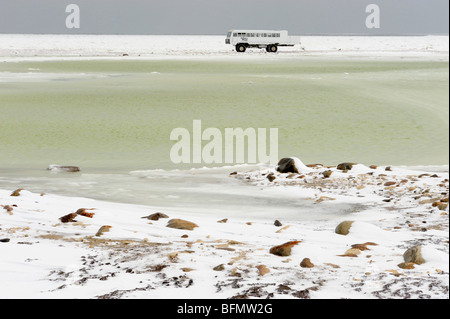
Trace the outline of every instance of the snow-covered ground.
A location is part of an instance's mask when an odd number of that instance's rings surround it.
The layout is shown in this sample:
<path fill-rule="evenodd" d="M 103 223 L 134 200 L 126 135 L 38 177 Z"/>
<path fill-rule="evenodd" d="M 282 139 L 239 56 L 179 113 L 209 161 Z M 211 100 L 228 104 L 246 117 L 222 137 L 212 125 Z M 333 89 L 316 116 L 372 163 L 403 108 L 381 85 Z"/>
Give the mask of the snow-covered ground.
<path fill-rule="evenodd" d="M 324 209 L 343 205 L 342 216 L 317 220 L 312 215 L 310 220 L 270 216 L 266 213 L 261 216 L 220 216 L 195 212 L 195 207 L 187 210 L 105 202 L 82 198 L 71 198 L 22 190 L 12 197 L 13 190 L 0 190 L 0 298 L 167 298 L 171 299 L 252 298 L 448 298 L 449 271 L 448 246 L 448 173 L 426 173 L 397 168 L 354 166 L 347 173 L 337 168 L 318 165 L 301 171 L 297 174 L 279 173 L 272 167 L 234 174 L 226 177 L 241 180 L 262 192 L 275 191 L 292 194 Z M 403 269 L 404 253 L 414 246 L 421 246 L 425 264 L 406 264 L 410 269 Z M 169 220 L 180 219 L 196 224 L 192 230 L 169 228 Z M 271 253 L 271 248 L 294 241 L 290 255 L 280 256 Z M 354 221 L 347 235 L 338 234 L 334 231 L 342 221 Z M 74 220 L 64 223 L 59 219 L 81 208 L 92 215 L 74 214 Z M 168 215 L 158 220 L 142 218 L 158 212 Z M 306 269 L 299 264 L 307 257 L 314 266 Z M 107 226 L 107 232 L 97 233 L 102 226 Z"/>
<path fill-rule="evenodd" d="M 208 214 L 196 212 L 195 207 L 184 209 L 115 203 L 83 198 L 69 197 L 22 190 L 11 196 L 15 189 L 0 189 L 0 298 L 213 298 L 449 298 L 448 218 L 449 172 L 427 173 L 398 168 L 371 168 L 356 164 L 347 172 L 319 165 L 296 174 L 280 174 L 272 167 L 225 176 L 249 184 L 255 191 L 295 195 L 326 212 L 328 208 L 342 207 L 342 215 L 327 219 L 322 218 L 298 219 L 293 216 L 281 217 L 268 213 L 247 216 Z M 224 36 L 155 36 L 9 35 L 1 34 L 0 39 L 0 61 L 21 61 L 29 59 L 158 58 L 264 58 L 269 54 L 257 49 L 240 56 L 224 43 Z M 312 37 L 304 36 L 300 47 L 281 49 L 275 57 L 349 57 L 434 59 L 448 61 L 448 36 L 406 37 Z M 405 251 L 420 245 L 425 263 L 402 265 Z M 169 220 L 180 219 L 195 223 L 193 230 L 167 228 Z M 291 253 L 285 257 L 270 253 L 273 247 L 291 242 Z M 336 234 L 335 229 L 343 221 L 354 221 L 347 235 Z M 82 208 L 89 214 L 73 215 L 75 221 L 64 223 L 59 219 Z M 141 218 L 157 212 L 165 213 L 168 217 L 154 220 Z M 300 265 L 307 257 L 314 266 L 309 268 Z M 107 232 L 98 232 L 105 225 Z"/>
<path fill-rule="evenodd" d="M 0 57 L 9 59 L 13 57 L 17 58 L 45 57 L 49 58 L 74 57 L 114 57 L 125 56 L 129 58 L 159 58 L 177 57 L 184 58 L 200 58 L 211 57 L 220 58 L 237 55 L 233 47 L 225 44 L 225 36 L 139 36 L 107 35 L 32 35 L 0 34 Z M 377 36 L 373 37 L 361 36 L 301 36 L 301 45 L 293 47 L 281 48 L 278 57 L 315 56 L 329 56 L 342 57 L 357 56 L 382 58 L 383 57 L 435 58 L 448 60 L 449 48 L 449 36 L 408 36 L 389 37 Z M 255 49 L 238 56 L 254 58 L 258 55 L 268 55 L 264 50 Z"/>

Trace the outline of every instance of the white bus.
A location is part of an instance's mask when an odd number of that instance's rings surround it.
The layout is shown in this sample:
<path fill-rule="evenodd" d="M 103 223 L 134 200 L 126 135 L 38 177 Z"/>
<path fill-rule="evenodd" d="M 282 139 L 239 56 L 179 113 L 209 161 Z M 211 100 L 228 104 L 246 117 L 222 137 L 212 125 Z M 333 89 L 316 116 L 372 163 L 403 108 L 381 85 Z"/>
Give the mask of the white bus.
<path fill-rule="evenodd" d="M 247 48 L 257 48 L 266 49 L 266 51 L 274 53 L 278 51 L 278 47 L 283 46 L 292 46 L 300 44 L 300 36 L 289 36 L 288 31 L 282 30 L 283 31 L 265 30 L 230 30 L 227 35 L 225 43 L 235 46 L 237 52 L 245 52 Z"/>

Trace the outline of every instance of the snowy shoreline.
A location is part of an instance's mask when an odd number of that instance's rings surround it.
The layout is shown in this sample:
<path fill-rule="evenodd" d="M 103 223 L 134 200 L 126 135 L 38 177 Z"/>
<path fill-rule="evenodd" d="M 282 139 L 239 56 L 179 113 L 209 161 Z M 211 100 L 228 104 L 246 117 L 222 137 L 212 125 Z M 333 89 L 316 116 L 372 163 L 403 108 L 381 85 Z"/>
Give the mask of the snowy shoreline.
<path fill-rule="evenodd" d="M 353 166 L 348 171 L 315 164 L 297 173 L 279 173 L 273 167 L 238 173 L 223 177 L 236 179 L 260 189 L 279 188 L 281 192 L 292 192 L 325 210 L 329 207 L 350 203 L 354 209 L 342 212 L 342 217 L 326 220 L 312 220 L 281 219 L 276 223 L 277 217 L 220 216 L 170 208 L 115 203 L 89 199 L 34 193 L 22 190 L 12 197 L 13 190 L 0 190 L 0 252 L 0 298 L 165 298 L 169 299 L 282 298 L 309 298 L 313 299 L 362 298 L 448 298 L 449 271 L 448 252 L 448 172 L 428 173 L 397 168 Z M 405 250 L 421 245 L 425 264 L 408 264 L 409 269 L 400 268 Z M 271 253 L 272 247 L 294 242 L 289 256 L 278 256 Z M 166 227 L 175 218 L 194 223 L 192 230 Z M 348 235 L 336 234 L 335 229 L 343 221 L 353 221 Z M 143 218 L 158 212 L 169 216 L 158 220 Z M 72 214 L 73 221 L 64 223 L 59 218 Z M 305 258 L 309 258 L 313 268 L 300 265 Z M 103 234 L 97 233 L 103 226 L 109 226 Z M 84 214 L 74 214 L 85 208 Z"/>
<path fill-rule="evenodd" d="M 104 58 L 139 59 L 244 59 L 254 59 L 258 57 L 294 58 L 309 57 L 352 58 L 399 59 L 420 59 L 448 61 L 449 57 L 449 35 L 437 36 L 326 36 L 301 36 L 301 45 L 290 48 L 281 48 L 279 54 L 270 54 L 258 49 L 250 50 L 245 54 L 237 54 L 233 47 L 224 43 L 225 36 L 184 36 L 92 35 L 40 35 L 18 34 L 0 34 L 0 57 L 2 61 L 8 62 L 17 61 L 92 59 Z"/>

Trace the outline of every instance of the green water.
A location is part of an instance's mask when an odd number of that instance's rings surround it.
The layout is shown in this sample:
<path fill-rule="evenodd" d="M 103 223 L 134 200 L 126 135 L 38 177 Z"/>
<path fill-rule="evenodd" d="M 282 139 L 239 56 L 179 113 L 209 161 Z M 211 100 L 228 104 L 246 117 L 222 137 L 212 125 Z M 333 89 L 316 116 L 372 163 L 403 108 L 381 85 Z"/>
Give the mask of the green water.
<path fill-rule="evenodd" d="M 192 120 L 202 120 L 203 128 L 216 127 L 223 131 L 226 127 L 279 128 L 279 157 L 296 156 L 306 163 L 336 164 L 345 161 L 383 165 L 449 165 L 449 71 L 447 62 L 338 60 L 296 58 L 244 61 L 220 60 L 133 60 L 68 61 L 0 63 L 0 169 L 42 169 L 51 164 L 78 165 L 86 169 L 127 170 L 162 168 L 183 168 L 170 162 L 170 150 L 174 142 L 168 139 L 173 128 L 182 127 L 192 130 Z"/>

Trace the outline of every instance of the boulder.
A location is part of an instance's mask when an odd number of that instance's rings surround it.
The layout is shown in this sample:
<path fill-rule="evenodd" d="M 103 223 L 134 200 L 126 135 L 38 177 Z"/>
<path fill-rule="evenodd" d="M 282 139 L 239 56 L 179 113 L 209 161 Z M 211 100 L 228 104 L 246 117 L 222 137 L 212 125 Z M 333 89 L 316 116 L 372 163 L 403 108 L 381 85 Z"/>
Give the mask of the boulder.
<path fill-rule="evenodd" d="M 272 247 L 270 250 L 270 253 L 279 256 L 290 256 L 292 247 L 302 242 L 300 241 L 292 241 L 281 245 Z"/>
<path fill-rule="evenodd" d="M 199 226 L 192 222 L 180 219 L 173 219 L 169 221 L 166 227 L 177 229 L 188 230 L 192 230 L 197 227 L 199 227 Z"/>
<path fill-rule="evenodd" d="M 298 174 L 302 171 L 310 171 L 310 169 L 306 165 L 302 163 L 300 159 L 293 157 L 291 158 L 284 158 L 280 160 L 276 169 L 278 172 L 283 173 L 294 173 Z"/>
<path fill-rule="evenodd" d="M 77 213 L 72 213 L 68 214 L 59 218 L 62 223 L 76 222 L 75 219 L 78 215 Z"/>
<path fill-rule="evenodd" d="M 310 260 L 309 258 L 304 258 L 300 264 L 301 267 L 304 268 L 313 268 L 314 266 L 314 265 Z"/>
<path fill-rule="evenodd" d="M 338 170 L 347 171 L 352 169 L 354 164 L 355 166 L 357 163 L 344 162 L 344 163 L 339 164 L 337 167 Z"/>
<path fill-rule="evenodd" d="M 322 172 L 322 174 L 324 177 L 325 178 L 329 178 L 333 172 L 331 170 L 327 170 L 327 171 Z"/>
<path fill-rule="evenodd" d="M 425 263 L 425 261 L 422 255 L 422 247 L 420 246 L 416 246 L 409 248 L 403 255 L 404 261 L 407 263 L 414 263 L 420 265 L 424 263 Z"/>
<path fill-rule="evenodd" d="M 342 222 L 336 227 L 335 232 L 336 233 L 342 235 L 348 235 L 350 229 L 354 221 L 345 221 L 343 222 Z"/>

